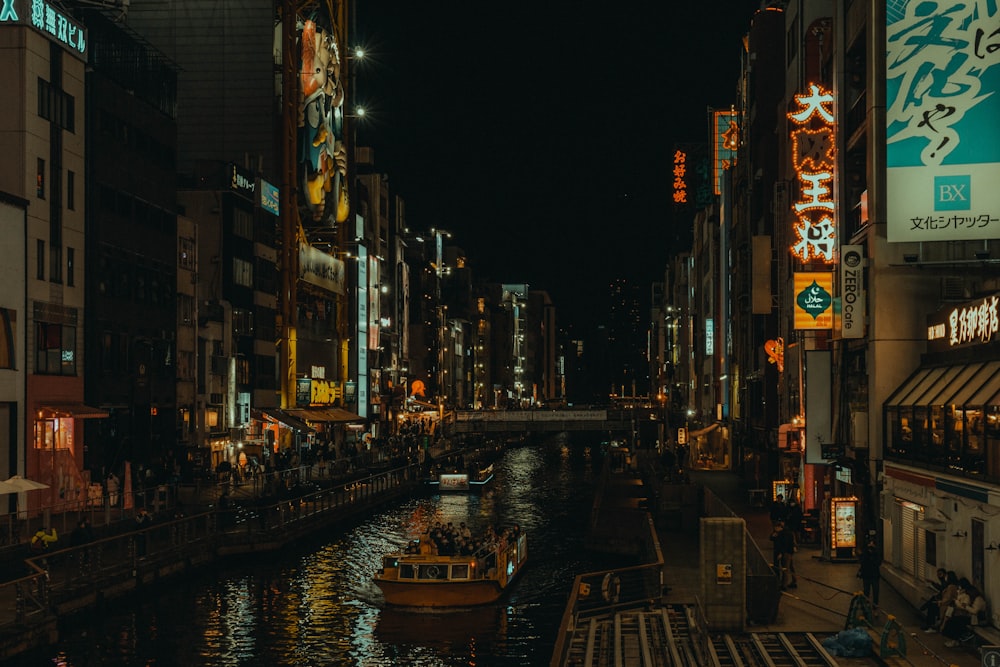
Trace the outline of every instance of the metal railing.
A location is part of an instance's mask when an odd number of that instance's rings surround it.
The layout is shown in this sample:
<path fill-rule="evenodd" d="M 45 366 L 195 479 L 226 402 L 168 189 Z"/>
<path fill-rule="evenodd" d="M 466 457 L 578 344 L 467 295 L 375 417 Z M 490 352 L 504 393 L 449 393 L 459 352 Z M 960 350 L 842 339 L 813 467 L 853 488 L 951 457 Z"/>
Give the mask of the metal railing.
<path fill-rule="evenodd" d="M 336 483 L 298 497 L 275 501 L 249 497 L 243 502 L 234 501 L 227 509 L 217 506 L 182 517 L 155 521 L 147 526 L 137 526 L 130 516 L 132 511 L 120 510 L 125 520 L 110 523 L 107 536 L 82 544 L 36 553 L 21 545 L 22 552 L 6 555 L 8 581 L 0 582 L 0 635 L 12 632 L 29 618 L 46 619 L 84 608 L 100 597 L 111 598 L 129 591 L 140 584 L 216 560 L 219 556 L 277 548 L 314 530 L 325 521 L 335 521 L 411 492 L 421 481 L 419 466 L 410 465 L 347 481 Z M 53 515 L 53 522 L 79 521 L 78 513 L 70 518 Z M 94 519 L 107 512 L 107 507 L 92 509 Z M 217 489 L 207 489 L 208 497 L 221 492 Z M 70 542 L 61 535 L 58 544 Z"/>

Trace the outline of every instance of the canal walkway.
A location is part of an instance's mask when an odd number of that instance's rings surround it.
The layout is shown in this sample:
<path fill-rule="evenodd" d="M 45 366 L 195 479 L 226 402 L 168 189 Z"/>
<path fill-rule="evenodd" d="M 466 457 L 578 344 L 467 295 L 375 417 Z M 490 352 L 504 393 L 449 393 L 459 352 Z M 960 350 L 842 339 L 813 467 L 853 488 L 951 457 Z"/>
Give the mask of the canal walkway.
<path fill-rule="evenodd" d="M 412 462 L 381 470 L 361 470 L 346 476 L 326 477 L 315 467 L 280 472 L 278 488 L 259 479 L 237 484 L 179 485 L 166 494 L 156 494 L 147 508 L 100 507 L 35 517 L 19 525 L 21 539 L 0 548 L 0 662 L 31 649 L 58 641 L 58 620 L 74 613 L 102 608 L 108 601 L 218 562 L 222 558 L 274 551 L 391 502 L 422 492 L 426 471 L 422 464 Z M 59 545 L 48 553 L 34 553 L 26 538 L 45 523 L 57 528 Z M 478 452 L 432 447 L 432 459 L 442 464 Z M 74 544 L 73 528 L 84 518 L 93 523 L 93 536 L 84 544 Z M 141 522 L 136 518 L 146 515 L 150 518 Z"/>

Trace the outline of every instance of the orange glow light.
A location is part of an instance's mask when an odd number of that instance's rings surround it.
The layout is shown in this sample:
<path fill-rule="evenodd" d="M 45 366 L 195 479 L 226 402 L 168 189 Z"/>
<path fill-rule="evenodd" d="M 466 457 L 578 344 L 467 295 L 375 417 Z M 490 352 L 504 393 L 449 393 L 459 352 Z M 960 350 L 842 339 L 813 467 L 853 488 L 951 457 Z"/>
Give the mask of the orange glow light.
<path fill-rule="evenodd" d="M 793 205 L 798 218 L 794 227 L 795 241 L 789 250 L 803 263 L 817 260 L 827 264 L 833 263 L 838 239 L 835 217 L 835 202 L 833 196 L 833 184 L 836 162 L 834 99 L 833 94 L 816 84 L 810 84 L 808 93 L 794 96 L 800 109 L 788 113 L 787 118 L 798 127 L 791 132 L 793 165 L 802 184 L 801 190 L 802 199 Z"/>

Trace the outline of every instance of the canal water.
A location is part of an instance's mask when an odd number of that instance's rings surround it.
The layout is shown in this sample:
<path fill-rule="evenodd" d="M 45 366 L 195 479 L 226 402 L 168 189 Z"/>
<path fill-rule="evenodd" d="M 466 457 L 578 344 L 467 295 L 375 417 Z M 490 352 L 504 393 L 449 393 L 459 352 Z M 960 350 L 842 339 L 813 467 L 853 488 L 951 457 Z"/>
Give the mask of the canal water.
<path fill-rule="evenodd" d="M 59 644 L 21 657 L 19 665 L 63 665 L 67 667 L 182 665 L 216 667 L 298 665 L 374 666 L 378 665 L 467 666 L 548 665 L 572 581 L 578 573 L 620 565 L 584 551 L 583 543 L 602 461 L 597 448 L 559 438 L 544 444 L 508 449 L 497 463 L 495 483 L 482 495 L 444 494 L 406 500 L 364 517 L 306 545 L 255 561 L 245 560 L 147 590 L 143 596 L 112 602 L 106 610 L 69 623 Z M 496 605 L 445 612 L 415 612 L 385 607 L 371 579 L 384 553 L 408 543 L 435 521 L 467 522 L 474 530 L 517 523 L 529 535 L 529 564 L 520 578 Z"/>

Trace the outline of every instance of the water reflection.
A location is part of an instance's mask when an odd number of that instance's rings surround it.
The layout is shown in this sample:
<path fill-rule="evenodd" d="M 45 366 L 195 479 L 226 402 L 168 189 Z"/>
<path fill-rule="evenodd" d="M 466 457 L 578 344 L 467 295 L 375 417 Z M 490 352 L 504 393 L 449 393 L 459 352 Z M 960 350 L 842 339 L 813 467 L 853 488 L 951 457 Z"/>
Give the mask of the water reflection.
<path fill-rule="evenodd" d="M 62 664 L 71 667 L 118 665 L 184 665 L 214 667 L 294 665 L 410 665 L 421 667 L 547 665 L 569 588 L 576 573 L 606 567 L 581 549 L 599 466 L 590 450 L 566 443 L 509 450 L 497 464 L 495 485 L 481 496 L 457 494 L 412 499 L 368 517 L 357 525 L 341 527 L 336 535 L 300 550 L 224 566 L 193 579 L 175 580 L 130 601 L 116 601 L 102 614 L 92 614 L 71 629 L 59 646 L 24 658 L 23 665 Z M 406 544 L 435 522 L 466 522 L 476 532 L 490 525 L 518 524 L 531 535 L 529 563 L 521 578 L 499 604 L 454 612 L 415 612 L 385 607 L 372 579 L 383 554 Z"/>

